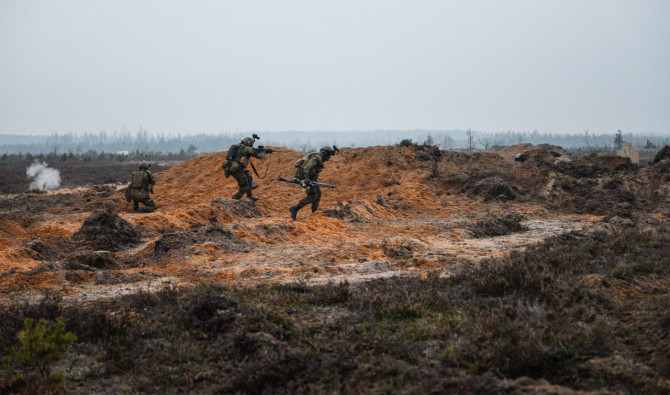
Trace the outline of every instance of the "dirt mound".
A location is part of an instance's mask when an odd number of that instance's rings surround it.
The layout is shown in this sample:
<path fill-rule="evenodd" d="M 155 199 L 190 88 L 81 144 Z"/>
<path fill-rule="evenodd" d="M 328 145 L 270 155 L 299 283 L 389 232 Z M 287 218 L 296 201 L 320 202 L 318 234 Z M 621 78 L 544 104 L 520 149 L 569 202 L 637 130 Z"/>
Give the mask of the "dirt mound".
<path fill-rule="evenodd" d="M 556 170 L 575 178 L 594 178 L 606 175 L 610 175 L 628 171 L 635 170 L 636 166 L 631 162 L 629 158 L 610 155 L 602 155 L 592 154 L 587 156 L 582 157 L 570 162 L 560 162 L 556 164 Z"/>
<path fill-rule="evenodd" d="M 521 214 L 514 212 L 513 213 L 501 214 L 490 214 L 476 220 L 476 222 L 472 225 L 469 228 L 475 238 L 478 238 L 494 236 L 500 236 L 527 230 L 527 227 L 526 227 L 520 223 L 525 219 Z"/>
<path fill-rule="evenodd" d="M 531 149 L 517 155 L 514 158 L 515 161 L 522 162 L 533 161 L 539 163 L 554 163 L 557 158 L 561 156 L 558 152 L 552 151 L 548 151 L 540 149 Z"/>
<path fill-rule="evenodd" d="M 72 237 L 73 240 L 89 247 L 100 250 L 118 251 L 126 247 L 139 243 L 141 236 L 137 229 L 127 221 L 115 214 L 109 211 L 98 211 L 89 216 L 83 223 L 80 229 Z"/>
<path fill-rule="evenodd" d="M 89 270 L 87 271 L 105 269 L 118 269 L 119 265 L 116 259 L 112 253 L 108 251 L 78 251 L 67 257 L 63 263 L 63 268 L 70 270 Z"/>
<path fill-rule="evenodd" d="M 486 201 L 491 201 L 495 200 L 500 201 L 506 201 L 513 200 L 517 197 L 518 191 L 515 187 L 509 185 L 506 181 L 499 177 L 488 177 L 477 182 L 469 192 L 471 195 L 480 196 Z"/>
<path fill-rule="evenodd" d="M 361 222 L 368 221 L 369 219 L 378 217 L 375 209 L 369 203 L 356 199 L 354 199 L 347 202 L 348 203 L 338 202 L 336 208 L 323 210 L 324 215 L 336 218 L 350 222 Z"/>
<path fill-rule="evenodd" d="M 62 256 L 59 250 L 53 246 L 43 242 L 40 240 L 30 240 L 23 245 L 30 250 L 31 257 L 36 260 L 45 261 L 50 261 L 57 260 Z"/>
<path fill-rule="evenodd" d="M 506 159 L 512 160 L 515 156 L 524 152 L 534 147 L 531 143 L 521 143 L 516 145 L 508 146 L 502 146 L 504 147 L 495 146 L 496 148 L 495 152 L 499 155 Z"/>
<path fill-rule="evenodd" d="M 385 256 L 397 260 L 407 260 L 413 257 L 415 253 L 415 251 L 421 247 L 417 243 L 409 241 L 402 240 L 397 242 L 389 241 L 385 242 L 380 246 Z"/>
<path fill-rule="evenodd" d="M 516 160 L 526 153 L 535 152 L 535 155 L 538 155 L 538 152 L 553 153 L 554 157 L 559 157 L 563 156 L 567 158 L 570 155 L 562 148 L 564 147 L 548 144 L 541 144 L 535 145 L 528 143 L 522 143 L 517 145 L 500 147 L 495 145 L 495 151 L 492 147 L 492 151 L 506 159 L 511 160 Z"/>
<path fill-rule="evenodd" d="M 161 237 L 155 244 L 152 257 L 159 258 L 170 254 L 176 251 L 181 251 L 182 253 L 191 246 L 206 243 L 215 245 L 225 251 L 247 251 L 251 243 L 245 240 L 238 238 L 234 233 L 227 229 L 213 225 L 200 225 L 192 228 L 189 231 L 169 233 Z"/>
<path fill-rule="evenodd" d="M 658 151 L 654 157 L 653 162 L 653 163 L 657 163 L 665 159 L 670 159 L 670 145 L 666 145 Z"/>
<path fill-rule="evenodd" d="M 248 199 L 235 200 L 219 198 L 211 201 L 211 206 L 217 211 L 223 211 L 230 214 L 235 217 L 248 218 L 254 218 L 261 217 L 261 214 L 258 210 L 254 202 Z"/>
<path fill-rule="evenodd" d="M 631 217 L 632 211 L 640 208 L 636 192 L 637 184 L 632 181 L 616 177 L 605 180 L 592 179 L 588 178 L 584 179 L 563 176 L 559 174 L 554 185 L 549 201 L 549 207 L 576 213 L 586 213 L 600 215 L 605 215 L 612 213 L 625 217 Z"/>
<path fill-rule="evenodd" d="M 441 151 L 435 147 L 395 146 L 385 147 L 343 148 L 325 164 L 324 170 L 319 177 L 319 181 L 338 186 L 338 188 L 323 190 L 321 209 L 332 208 L 339 201 L 346 202 L 354 198 L 373 201 L 378 194 L 402 193 L 405 200 L 412 200 L 413 205 L 437 206 L 430 194 L 431 187 L 424 181 L 431 176 L 447 170 L 449 164 L 443 164 Z M 225 178 L 220 165 L 225 161 L 226 151 L 210 154 L 204 154 L 156 175 L 157 181 L 154 199 L 161 210 L 191 209 L 217 201 L 221 204 L 236 192 L 238 186 L 233 178 Z M 285 215 L 288 208 L 304 197 L 304 193 L 299 186 L 278 181 L 279 177 L 293 177 L 295 161 L 305 155 L 285 148 L 275 147 L 283 150 L 269 155 L 264 160 L 252 159 L 260 174 L 266 176 L 261 179 L 252 173 L 254 180 L 260 184 L 253 194 L 260 199 L 255 205 L 262 216 Z"/>

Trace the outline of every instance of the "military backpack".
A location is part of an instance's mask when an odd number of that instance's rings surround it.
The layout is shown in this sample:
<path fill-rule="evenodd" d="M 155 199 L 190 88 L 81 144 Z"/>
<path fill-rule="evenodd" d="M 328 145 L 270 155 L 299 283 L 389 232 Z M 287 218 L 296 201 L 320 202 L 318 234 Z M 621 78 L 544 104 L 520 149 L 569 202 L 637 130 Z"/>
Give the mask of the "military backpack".
<path fill-rule="evenodd" d="M 298 179 L 305 179 L 306 175 L 304 171 L 304 166 L 309 160 L 312 155 L 316 155 L 318 153 L 311 153 L 299 159 L 295 162 L 295 168 L 294 177 Z"/>
<path fill-rule="evenodd" d="M 131 187 L 134 188 L 142 188 L 143 186 L 143 182 L 146 176 L 146 172 L 142 170 L 139 170 L 132 173 L 131 182 Z"/>
<path fill-rule="evenodd" d="M 226 162 L 223 163 L 222 166 L 226 178 L 230 177 L 231 173 L 237 172 L 239 166 L 234 161 L 237 155 L 240 146 L 239 144 L 235 144 L 230 146 L 226 156 Z"/>
<path fill-rule="evenodd" d="M 226 156 L 226 160 L 230 161 L 234 160 L 237 154 L 237 152 L 240 146 L 239 144 L 234 144 L 233 146 L 232 144 L 228 151 Z"/>

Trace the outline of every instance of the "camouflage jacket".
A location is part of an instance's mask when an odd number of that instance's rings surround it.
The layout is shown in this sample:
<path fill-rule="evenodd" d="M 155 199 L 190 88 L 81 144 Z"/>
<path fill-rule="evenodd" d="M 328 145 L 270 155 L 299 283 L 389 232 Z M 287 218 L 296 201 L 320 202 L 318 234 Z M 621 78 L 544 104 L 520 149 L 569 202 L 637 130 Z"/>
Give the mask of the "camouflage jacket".
<path fill-rule="evenodd" d="M 265 155 L 264 152 L 258 152 L 252 147 L 245 145 L 241 145 L 237 152 L 233 161 L 240 164 L 242 169 L 246 168 L 250 157 L 255 157 L 259 159 L 263 159 Z"/>
<path fill-rule="evenodd" d="M 151 173 L 147 170 L 137 170 L 131 177 L 131 183 L 127 190 L 127 195 L 134 198 L 139 199 L 144 199 L 149 198 L 149 192 L 153 192 L 153 185 L 155 185 L 155 179 Z M 140 172 L 144 173 L 142 177 L 141 186 L 139 187 L 133 187 L 132 179 L 135 174 Z"/>
<path fill-rule="evenodd" d="M 324 168 L 323 154 L 320 152 L 316 152 L 308 155 L 302 167 L 303 172 L 305 179 L 313 181 L 317 181 L 319 174 Z"/>

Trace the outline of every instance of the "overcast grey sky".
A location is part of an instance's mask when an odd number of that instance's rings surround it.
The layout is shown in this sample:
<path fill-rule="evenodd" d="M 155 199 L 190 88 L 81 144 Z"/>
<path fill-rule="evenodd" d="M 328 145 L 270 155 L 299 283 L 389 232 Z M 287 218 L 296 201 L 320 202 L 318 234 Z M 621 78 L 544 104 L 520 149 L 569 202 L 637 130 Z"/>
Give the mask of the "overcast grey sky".
<path fill-rule="evenodd" d="M 617 131 L 670 134 L 670 0 L 650 1 L 614 0 L 577 0 L 555 1 L 530 0 L 450 1 L 403 0 L 127 1 L 35 1 L 0 0 L 0 134 L 75 132 L 145 128 L 152 133 L 172 133 L 271 130 L 472 129 L 485 132 L 518 131 L 611 133 Z"/>

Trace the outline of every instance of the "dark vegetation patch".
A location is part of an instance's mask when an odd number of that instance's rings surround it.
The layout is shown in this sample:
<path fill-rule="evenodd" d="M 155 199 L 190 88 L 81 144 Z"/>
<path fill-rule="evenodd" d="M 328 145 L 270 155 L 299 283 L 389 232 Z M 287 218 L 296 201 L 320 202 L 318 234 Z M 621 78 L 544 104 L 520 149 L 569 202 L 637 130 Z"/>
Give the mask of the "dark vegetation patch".
<path fill-rule="evenodd" d="M 539 149 L 557 154 L 556 156 L 569 156 L 568 152 L 562 147 L 557 145 L 548 144 L 542 143 L 543 144 L 538 144 L 535 146 L 538 150 Z"/>
<path fill-rule="evenodd" d="M 524 167 L 524 164 L 508 160 L 495 153 L 487 152 L 474 153 L 469 155 L 464 153 L 453 151 L 444 151 L 442 155 L 442 163 L 436 176 L 431 178 L 432 184 L 438 188 L 450 193 L 463 193 L 475 197 L 481 197 L 486 201 L 504 201 L 525 199 L 527 195 L 532 195 L 533 188 L 540 182 L 542 176 L 533 165 L 532 169 Z"/>
<path fill-rule="evenodd" d="M 15 346 L 25 318 L 44 319 L 53 322 L 61 316 L 78 340 L 59 367 L 68 383 L 76 383 L 80 392 L 99 392 L 121 390 L 130 392 L 255 393 L 460 392 L 564 392 L 570 390 L 607 392 L 668 393 L 670 358 L 667 336 L 670 325 L 670 226 L 662 223 L 637 225 L 606 231 L 564 234 L 503 258 L 483 261 L 481 265 L 467 267 L 451 279 L 435 276 L 386 279 L 358 284 L 336 284 L 309 286 L 302 284 L 269 285 L 240 290 L 205 284 L 182 290 L 170 288 L 151 294 L 143 292 L 105 302 L 68 306 L 50 296 L 35 304 L 13 303 L 0 308 L 0 355 Z M 0 391 L 10 391 L 7 379 L 0 379 Z"/>
<path fill-rule="evenodd" d="M 81 195 L 74 193 L 53 194 L 31 193 L 26 193 L 9 198 L 5 197 L 0 198 L 0 218 L 15 222 L 26 228 L 42 220 L 47 213 L 52 213 L 71 212 L 78 207 L 81 202 Z"/>
<path fill-rule="evenodd" d="M 83 223 L 81 227 L 71 238 L 82 245 L 99 250 L 118 251 L 127 247 L 135 245 L 140 242 L 141 236 L 138 230 L 127 221 L 110 211 L 98 211 L 90 215 Z"/>
<path fill-rule="evenodd" d="M 28 241 L 24 245 L 24 247 L 30 250 L 30 254 L 32 259 L 43 261 L 52 261 L 60 259 L 62 255 L 58 248 L 54 247 L 54 246 L 37 239 Z"/>
<path fill-rule="evenodd" d="M 658 151 L 654 157 L 653 162 L 653 163 L 657 163 L 661 161 L 662 160 L 670 160 L 670 145 L 666 145 Z"/>
<path fill-rule="evenodd" d="M 555 147 L 549 150 L 534 148 L 521 153 L 516 161 L 507 160 L 494 153 L 474 153 L 469 155 L 452 151 L 444 151 L 436 177 L 431 170 L 427 178 L 440 193 L 463 193 L 473 197 L 482 197 L 486 202 L 511 201 L 536 202 L 558 212 L 605 215 L 615 212 L 619 217 L 632 218 L 635 212 L 643 209 L 651 211 L 663 208 L 667 194 L 666 190 L 670 179 L 670 160 L 664 159 L 647 167 L 640 168 L 625 157 L 591 154 L 573 160 L 563 159 L 564 151 Z"/>
<path fill-rule="evenodd" d="M 361 201 L 357 199 L 353 199 L 345 203 L 338 201 L 336 207 L 331 209 L 324 209 L 323 211 L 324 215 L 331 217 L 337 218 L 345 221 L 359 223 L 367 220 L 353 209 L 357 206 L 360 207 L 362 206 L 372 215 L 376 214 L 368 209 Z"/>
<path fill-rule="evenodd" d="M 528 229 L 520 223 L 525 219 L 523 216 L 515 212 L 500 214 L 488 214 L 475 220 L 475 221 L 469 228 L 475 238 L 506 235 L 523 231 Z"/>
<path fill-rule="evenodd" d="M 18 211 L 24 213 L 36 214 L 42 212 L 46 212 L 58 205 L 69 206 L 76 205 L 82 197 L 75 193 L 50 194 L 40 193 L 27 193 L 25 194 L 16 196 L 12 198 L 6 198 L 0 199 L 0 212 L 9 212 Z"/>
<path fill-rule="evenodd" d="M 256 225 L 254 229 L 262 234 L 270 240 L 266 240 L 271 243 L 276 240 L 283 240 L 285 236 L 290 230 L 289 224 L 280 224 L 272 225 L 264 224 Z"/>
<path fill-rule="evenodd" d="M 257 218 L 262 216 L 256 207 L 253 201 L 246 199 L 236 200 L 219 198 L 211 201 L 212 208 L 220 209 L 237 217 L 252 218 Z"/>
<path fill-rule="evenodd" d="M 73 213 L 106 210 L 117 211 L 122 205 L 121 200 L 109 199 L 112 192 L 108 186 L 100 185 L 91 188 L 83 192 L 61 193 L 25 193 L 10 197 L 3 196 L 0 200 L 0 218 L 15 222 L 26 228 L 44 219 L 48 214 L 69 214 Z"/>
<path fill-rule="evenodd" d="M 90 271 L 95 270 L 100 270 L 119 269 L 119 263 L 112 253 L 108 251 L 78 251 L 69 255 L 63 262 L 63 268 L 69 270 L 86 270 Z"/>
<path fill-rule="evenodd" d="M 520 162 L 533 162 L 538 165 L 549 164 L 553 164 L 556 159 L 562 155 L 558 152 L 550 150 L 538 149 L 532 149 L 523 152 L 515 156 L 513 160 Z"/>
<path fill-rule="evenodd" d="M 441 159 L 442 155 L 442 151 L 438 147 L 433 145 L 422 144 L 416 146 L 415 160 L 422 162 L 437 162 Z"/>
<path fill-rule="evenodd" d="M 562 162 L 556 163 L 556 171 L 560 173 L 568 175 L 575 178 L 596 178 L 605 175 L 613 175 L 636 170 L 637 166 L 632 163 L 629 158 L 610 155 L 600 155 L 592 154 L 587 156 L 581 157 L 573 161 Z"/>
<path fill-rule="evenodd" d="M 482 197 L 486 201 L 507 201 L 514 200 L 518 194 L 518 189 L 501 178 L 502 177 L 488 177 L 476 182 L 468 192 L 469 194 Z"/>
<path fill-rule="evenodd" d="M 616 177 L 601 180 L 590 178 L 577 178 L 558 176 L 555 186 L 557 193 L 549 202 L 550 207 L 564 210 L 569 212 L 605 215 L 615 212 L 619 216 L 630 218 L 640 207 L 633 182 L 626 178 Z"/>
<path fill-rule="evenodd" d="M 381 246 L 381 248 L 384 253 L 384 255 L 390 258 L 398 260 L 406 260 L 412 258 L 414 255 L 414 251 L 417 246 L 415 243 L 409 242 L 394 243 L 390 242 L 384 242 Z"/>
<path fill-rule="evenodd" d="M 61 186 L 68 187 L 115 183 L 129 183 L 130 174 L 137 169 L 137 163 L 122 163 L 115 161 L 102 161 L 90 162 L 53 160 L 47 162 L 50 168 L 59 169 L 61 177 Z M 5 194 L 26 192 L 30 183 L 26 176 L 26 170 L 32 162 L 27 160 L 19 161 L 0 161 L 0 193 Z M 154 163 L 150 169 L 154 173 L 171 168 L 175 163 Z"/>
<path fill-rule="evenodd" d="M 332 209 L 324 209 L 323 211 L 324 215 L 331 217 L 337 218 L 341 220 L 346 220 L 352 222 L 360 222 L 361 219 L 359 215 L 354 212 L 350 204 L 337 201 L 337 207 Z"/>
<path fill-rule="evenodd" d="M 155 244 L 152 256 L 158 258 L 169 254 L 175 251 L 180 251 L 183 253 L 188 247 L 196 244 L 211 243 L 218 245 L 228 251 L 247 251 L 251 243 L 238 237 L 228 229 L 219 226 L 211 225 L 197 225 L 186 231 L 169 233 L 162 236 Z"/>

